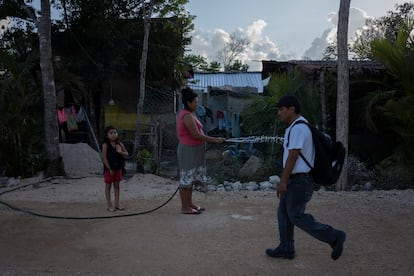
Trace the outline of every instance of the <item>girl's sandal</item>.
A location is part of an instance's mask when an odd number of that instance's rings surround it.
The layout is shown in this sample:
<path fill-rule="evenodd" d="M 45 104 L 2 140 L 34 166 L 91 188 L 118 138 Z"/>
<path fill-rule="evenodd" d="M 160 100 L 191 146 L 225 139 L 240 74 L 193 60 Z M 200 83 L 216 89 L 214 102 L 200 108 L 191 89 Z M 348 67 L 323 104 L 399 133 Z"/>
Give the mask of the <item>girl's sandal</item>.
<path fill-rule="evenodd" d="M 112 212 L 116 211 L 115 210 L 113 207 L 109 207 L 108 209 L 107 207 L 107 211 Z"/>
<path fill-rule="evenodd" d="M 115 207 L 115 209 L 120 211 L 125 210 L 125 208 L 121 206 L 117 207 Z"/>

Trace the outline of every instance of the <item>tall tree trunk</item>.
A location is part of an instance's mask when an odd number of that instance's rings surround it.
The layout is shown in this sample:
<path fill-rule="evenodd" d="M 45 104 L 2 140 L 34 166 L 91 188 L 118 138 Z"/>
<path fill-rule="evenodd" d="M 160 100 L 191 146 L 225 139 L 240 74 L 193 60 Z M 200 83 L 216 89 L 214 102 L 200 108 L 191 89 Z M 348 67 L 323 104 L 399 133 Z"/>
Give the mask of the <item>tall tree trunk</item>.
<path fill-rule="evenodd" d="M 64 170 L 62 158 L 60 155 L 59 142 L 59 135 L 57 115 L 56 104 L 56 95 L 52 60 L 51 37 L 51 27 L 50 4 L 50 0 L 41 0 L 41 15 L 38 28 L 39 42 L 40 64 L 43 88 L 44 118 L 45 147 L 48 161 L 48 166 L 45 172 L 45 176 L 49 176 L 64 175 Z"/>
<path fill-rule="evenodd" d="M 151 23 L 151 19 L 153 7 L 153 2 L 150 0 L 148 4 L 148 11 L 145 7 L 145 0 L 142 0 L 143 9 L 144 13 L 144 36 L 141 57 L 140 65 L 139 88 L 139 97 L 137 105 L 136 129 L 135 133 L 134 148 L 134 155 L 138 154 L 140 143 L 141 134 L 140 132 L 145 96 L 145 90 L 146 82 L 145 84 L 146 76 L 146 67 L 148 52 L 148 43 L 150 31 Z"/>
<path fill-rule="evenodd" d="M 338 59 L 337 73 L 338 77 L 337 84 L 337 98 L 336 121 L 336 138 L 345 145 L 346 155 L 342 173 L 336 185 L 336 190 L 343 190 L 346 188 L 347 180 L 347 161 L 348 145 L 349 123 L 349 67 L 347 41 L 348 43 L 348 33 L 349 11 L 351 0 L 341 0 L 340 3 L 338 25 L 337 35 Z"/>
<path fill-rule="evenodd" d="M 327 123 L 326 104 L 326 98 L 325 79 L 325 71 L 326 70 L 322 69 L 319 74 L 319 82 L 320 96 L 321 108 L 321 112 L 322 122 L 321 120 L 322 127 L 325 131 L 327 127 Z"/>

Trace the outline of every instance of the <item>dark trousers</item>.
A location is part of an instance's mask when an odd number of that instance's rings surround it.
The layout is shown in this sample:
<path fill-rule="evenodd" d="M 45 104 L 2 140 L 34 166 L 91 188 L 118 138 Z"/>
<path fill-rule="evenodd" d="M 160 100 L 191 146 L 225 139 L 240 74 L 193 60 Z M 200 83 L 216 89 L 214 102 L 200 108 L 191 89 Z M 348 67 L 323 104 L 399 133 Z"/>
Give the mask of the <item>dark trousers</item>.
<path fill-rule="evenodd" d="M 283 251 L 294 251 L 294 226 L 298 227 L 312 236 L 321 241 L 331 244 L 336 240 L 336 230 L 330 226 L 319 222 L 310 214 L 305 214 L 306 205 L 311 199 L 314 186 L 312 177 L 308 174 L 305 174 L 298 177 L 290 178 L 287 185 L 287 191 L 280 199 L 278 210 L 278 221 L 280 241 L 280 246 Z"/>

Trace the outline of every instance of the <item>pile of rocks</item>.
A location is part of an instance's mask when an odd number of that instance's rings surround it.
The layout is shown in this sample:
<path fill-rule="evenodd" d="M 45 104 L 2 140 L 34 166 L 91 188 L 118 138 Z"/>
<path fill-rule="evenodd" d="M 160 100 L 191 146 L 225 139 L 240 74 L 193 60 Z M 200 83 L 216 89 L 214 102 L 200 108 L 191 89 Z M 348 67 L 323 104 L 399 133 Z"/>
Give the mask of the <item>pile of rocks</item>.
<path fill-rule="evenodd" d="M 270 176 L 268 181 L 257 182 L 255 181 L 245 182 L 243 183 L 239 181 L 234 182 L 226 181 L 222 184 L 215 185 L 213 184 L 209 184 L 205 187 L 197 187 L 198 190 L 217 191 L 240 191 L 242 190 L 255 191 L 259 190 L 264 191 L 272 191 L 276 190 L 278 185 L 280 181 L 280 177 L 276 175 L 272 175 L 274 176 Z"/>
<path fill-rule="evenodd" d="M 239 191 L 243 190 L 252 191 L 276 191 L 280 181 L 280 177 L 276 175 L 272 175 L 274 176 L 270 176 L 268 181 L 257 182 L 255 181 L 243 182 L 237 181 L 233 182 L 229 181 L 224 181 L 224 183 L 216 185 L 214 184 L 210 184 L 203 186 L 196 187 L 196 189 L 203 192 L 208 191 Z M 359 185 L 351 185 L 353 186 L 348 185 L 348 187 L 352 187 L 348 190 L 355 191 L 371 191 L 375 189 L 371 181 L 366 181 Z M 328 187 L 322 186 L 316 188 L 320 191 L 325 191 L 334 187 L 333 185 Z"/>

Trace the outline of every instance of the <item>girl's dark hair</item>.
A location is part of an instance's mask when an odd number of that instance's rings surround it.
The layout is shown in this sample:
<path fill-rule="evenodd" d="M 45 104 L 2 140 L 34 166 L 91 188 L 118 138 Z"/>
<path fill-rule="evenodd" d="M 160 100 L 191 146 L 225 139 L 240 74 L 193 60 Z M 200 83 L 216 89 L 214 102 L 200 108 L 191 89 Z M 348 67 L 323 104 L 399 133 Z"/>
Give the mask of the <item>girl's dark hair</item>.
<path fill-rule="evenodd" d="M 111 125 L 108 125 L 110 126 L 105 127 L 104 132 L 104 143 L 110 143 L 110 141 L 108 137 L 108 132 L 111 130 L 116 130 L 118 132 L 117 128 Z M 116 141 L 117 143 L 119 140 L 119 136 Z"/>
<path fill-rule="evenodd" d="M 184 106 L 184 108 L 188 110 L 188 102 L 193 102 L 195 98 L 199 97 L 198 96 L 191 88 L 187 87 L 181 90 L 182 98 L 182 102 Z"/>

